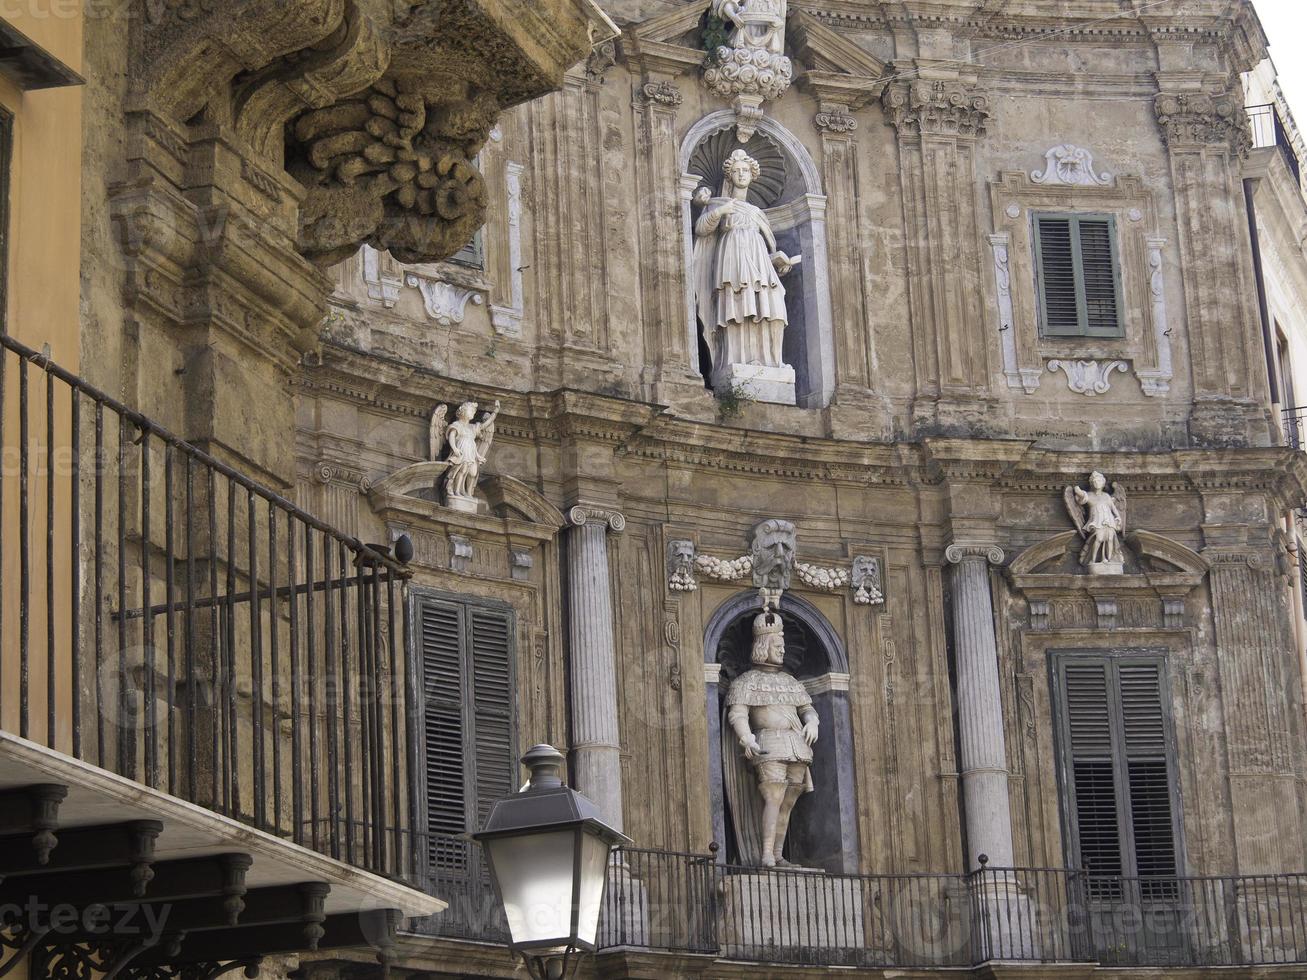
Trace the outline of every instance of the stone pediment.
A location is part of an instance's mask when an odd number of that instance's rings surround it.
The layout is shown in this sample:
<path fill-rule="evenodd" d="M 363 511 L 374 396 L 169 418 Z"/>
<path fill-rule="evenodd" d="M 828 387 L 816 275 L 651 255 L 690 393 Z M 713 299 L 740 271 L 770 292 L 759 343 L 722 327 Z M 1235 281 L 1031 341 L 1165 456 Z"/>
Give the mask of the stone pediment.
<path fill-rule="evenodd" d="M 462 513 L 439 503 L 438 484 L 449 464 L 445 461 L 422 461 L 407 466 L 366 487 L 368 502 L 374 512 L 386 519 L 420 526 L 432 524 L 493 533 L 505 533 L 526 539 L 549 540 L 567 523 L 564 515 L 540 493 L 519 480 L 501 475 L 485 476 L 476 487 L 485 504 L 477 515 Z"/>
<path fill-rule="evenodd" d="M 795 64 L 797 77 L 823 97 L 822 88 L 833 87 L 847 93 L 841 101 L 853 107 L 864 104 L 879 93 L 879 81 L 889 72 L 886 64 L 803 11 L 794 11 L 787 20 L 787 50 Z M 681 72 L 702 66 L 706 54 L 699 46 L 698 31 L 707 7 L 706 3 L 691 3 L 629 27 L 619 41 L 624 54 L 633 61 L 658 62 L 665 71 L 675 65 Z"/>
<path fill-rule="evenodd" d="M 787 24 L 787 40 L 793 58 L 802 71 L 796 73 L 799 83 L 813 89 L 821 98 L 830 98 L 837 90 L 847 93 L 845 101 L 855 108 L 879 94 L 880 82 L 890 72 L 887 64 L 805 12 L 799 11 L 791 14 Z"/>
<path fill-rule="evenodd" d="M 1008 566 L 1007 574 L 1014 587 L 1031 598 L 1069 592 L 1116 593 L 1141 590 L 1163 596 L 1183 596 L 1201 583 L 1211 564 L 1202 556 L 1178 542 L 1153 532 L 1139 531 L 1129 533 L 1124 537 L 1128 550 L 1125 571 L 1122 575 L 1090 575 L 1075 567 L 1076 561 L 1068 559 L 1080 546 L 1082 540 L 1078 531 L 1070 530 L 1053 536 L 1022 551 Z"/>

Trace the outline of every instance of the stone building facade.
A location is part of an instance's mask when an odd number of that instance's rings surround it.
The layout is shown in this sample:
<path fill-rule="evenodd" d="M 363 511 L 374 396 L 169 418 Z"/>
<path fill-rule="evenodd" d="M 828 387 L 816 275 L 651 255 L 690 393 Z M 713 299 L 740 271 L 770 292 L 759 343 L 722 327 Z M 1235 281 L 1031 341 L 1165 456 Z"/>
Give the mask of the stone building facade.
<path fill-rule="evenodd" d="M 1304 702 L 1290 514 L 1303 504 L 1307 472 L 1297 444 L 1286 445 L 1273 403 L 1245 181 L 1264 160 L 1252 148 L 1241 78 L 1266 56 L 1252 4 L 1217 0 L 1125 10 L 1118 3 L 740 3 L 785 18 L 769 79 L 727 75 L 734 41 L 722 4 L 616 1 L 603 5 L 623 33 L 566 74 L 561 90 L 505 114 L 476 159 L 489 196 L 487 226 L 451 260 L 411 264 L 368 246 L 336 265 L 332 312 L 321 339 L 293 373 L 298 501 L 365 540 L 413 539 L 414 597 L 435 649 L 450 635 L 460 667 L 428 662 L 433 690 L 450 683 L 470 705 L 426 743 L 434 758 L 463 747 L 455 772 L 428 773 L 428 812 L 456 795 L 427 828 L 437 842 L 474 828 L 489 793 L 516 784 L 515 749 L 546 740 L 568 750 L 573 779 L 641 849 L 615 887 L 632 902 L 608 908 L 613 948 L 594 961 L 599 976 L 708 976 L 781 975 L 1029 960 L 1009 969 L 1046 977 L 1051 959 L 1098 962 L 1104 975 L 1153 964 L 1204 977 L 1207 965 L 1300 962 L 1307 953 L 1283 924 L 1304 913 Z M 793 525 L 791 577 L 779 602 L 790 660 L 822 716 L 812 794 L 795 809 L 790 858 L 826 872 L 815 892 L 736 914 L 857 924 L 843 938 L 693 925 L 726 913 L 739 855 L 724 785 L 723 696 L 747 657 L 747 623 L 760 609 L 752 536 L 770 518 Z M 715 324 L 704 324 L 695 244 L 730 153 L 742 147 L 759 165 L 749 195 L 796 266 L 784 272 L 788 390 L 717 380 Z M 994 867 L 1113 877 L 1085 947 L 1019 937 L 991 956 L 912 946 L 907 926 L 871 928 L 906 875 L 983 892 Z M 405 940 L 405 965 L 432 975 L 508 975 L 505 955 L 465 941 L 497 937 L 470 852 L 431 843 L 434 887 L 468 901 Z M 441 496 L 445 459 L 430 444 L 433 410 L 499 405 L 472 513 Z M 1089 567 L 1075 494 L 1099 470 L 1122 515 L 1120 567 Z M 1195 939 L 1193 925 L 1129 930 L 1101 908 L 1128 905 L 1227 923 Z M 727 868 L 699 898 L 669 897 L 654 866 Z M 508 702 L 476 679 L 484 651 L 511 678 Z M 1098 753 L 1079 744 L 1087 711 L 1104 726 Z M 862 900 L 831 904 L 835 882 L 856 882 Z M 1303 253 L 1285 251 L 1286 277 L 1302 277 Z M 1283 876 L 1270 891 L 1239 884 L 1254 875 Z M 1017 891 L 1048 904 L 1033 871 Z"/>

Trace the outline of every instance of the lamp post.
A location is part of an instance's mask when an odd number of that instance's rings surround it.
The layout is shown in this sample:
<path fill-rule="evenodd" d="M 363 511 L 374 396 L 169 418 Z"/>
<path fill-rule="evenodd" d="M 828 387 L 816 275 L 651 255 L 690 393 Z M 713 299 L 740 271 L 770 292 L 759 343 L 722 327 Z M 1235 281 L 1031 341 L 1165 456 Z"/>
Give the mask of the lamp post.
<path fill-rule="evenodd" d="M 550 745 L 535 745 L 521 759 L 532 775 L 523 791 L 495 803 L 483 829 L 472 836 L 485 850 L 488 867 L 509 927 L 511 949 L 522 957 L 535 980 L 562 980 L 577 966 L 578 954 L 594 951 L 611 849 L 630 840 L 599 819 L 600 810 L 591 800 L 562 784 L 563 755 Z"/>

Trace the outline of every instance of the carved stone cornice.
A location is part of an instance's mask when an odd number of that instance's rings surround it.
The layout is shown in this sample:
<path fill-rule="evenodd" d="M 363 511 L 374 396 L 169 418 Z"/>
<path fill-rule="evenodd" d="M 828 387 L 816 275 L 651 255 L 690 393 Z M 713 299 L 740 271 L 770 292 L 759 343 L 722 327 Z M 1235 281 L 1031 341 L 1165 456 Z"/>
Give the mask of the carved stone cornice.
<path fill-rule="evenodd" d="M 1247 154 L 1252 144 L 1248 118 L 1240 99 L 1231 94 L 1217 95 L 1202 93 L 1173 93 L 1163 92 L 1156 97 L 1154 106 L 1165 144 L 1173 151 L 1187 149 L 1223 148 L 1241 157 Z"/>
<path fill-rule="evenodd" d="M 569 525 L 575 527 L 581 527 L 591 523 L 606 524 L 611 533 L 621 533 L 626 528 L 626 517 L 618 511 L 612 509 L 586 504 L 579 504 L 568 509 L 566 516 Z"/>
<path fill-rule="evenodd" d="M 989 115 L 989 99 L 984 93 L 961 81 L 917 79 L 892 83 L 885 88 L 881 100 L 887 118 L 901 136 L 925 135 L 969 138 L 984 135 L 986 122 Z"/>

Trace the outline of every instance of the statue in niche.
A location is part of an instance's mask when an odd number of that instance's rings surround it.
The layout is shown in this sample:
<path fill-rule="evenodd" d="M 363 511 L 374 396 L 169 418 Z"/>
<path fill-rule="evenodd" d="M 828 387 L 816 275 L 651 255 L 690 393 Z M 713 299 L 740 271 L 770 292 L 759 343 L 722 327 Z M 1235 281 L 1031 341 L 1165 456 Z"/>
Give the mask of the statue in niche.
<path fill-rule="evenodd" d="M 448 405 L 441 404 L 432 413 L 429 432 L 430 456 L 433 461 L 440 461 L 447 448 L 448 452 L 444 460 L 448 465 L 444 475 L 444 493 L 446 506 L 469 513 L 477 512 L 476 490 L 481 466 L 486 462 L 495 432 L 495 422 L 500 410 L 500 403 L 496 400 L 492 412 L 476 422 L 479 405 L 470 401 L 459 406 L 454 422 L 447 422 Z"/>
<path fill-rule="evenodd" d="M 1123 574 L 1124 561 L 1121 540 L 1125 525 L 1126 501 L 1126 489 L 1118 482 L 1114 484 L 1112 494 L 1107 492 L 1107 480 L 1101 472 L 1096 471 L 1090 474 L 1088 491 L 1077 486 L 1068 486 L 1064 492 L 1064 500 L 1071 519 L 1085 542 L 1079 556 L 1080 563 L 1086 566 L 1090 574 Z"/>
<path fill-rule="evenodd" d="M 703 187 L 695 200 L 703 209 L 696 222 L 693 260 L 698 316 L 713 340 L 713 386 L 720 391 L 734 391 L 743 386 L 746 397 L 794 404 L 794 369 L 784 363 L 782 351 L 784 331 L 788 323 L 784 287 L 780 280 L 802 261 L 802 257 L 790 257 L 777 248 L 775 235 L 764 211 L 747 200 L 749 188 L 761 173 L 759 162 L 738 148 L 725 159 L 720 196 L 714 197 Z"/>
<path fill-rule="evenodd" d="M 792 810 L 801 795 L 814 790 L 811 774 L 813 747 L 818 737 L 818 716 L 804 684 L 783 669 L 785 650 L 782 619 L 768 608 L 753 621 L 752 669 L 733 679 L 726 696 L 726 724 L 723 729 L 724 781 L 733 817 L 739 854 L 743 863 L 768 867 L 790 865 L 782 856 Z"/>

